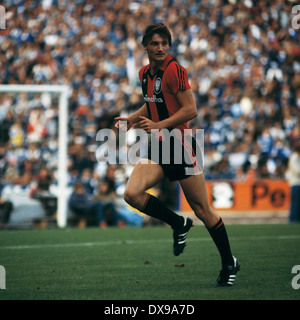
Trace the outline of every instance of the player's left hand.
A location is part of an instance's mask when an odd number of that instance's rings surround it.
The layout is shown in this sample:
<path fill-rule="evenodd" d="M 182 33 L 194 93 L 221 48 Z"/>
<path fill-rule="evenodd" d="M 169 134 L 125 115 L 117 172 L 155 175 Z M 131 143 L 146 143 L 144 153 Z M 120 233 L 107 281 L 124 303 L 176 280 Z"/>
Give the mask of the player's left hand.
<path fill-rule="evenodd" d="M 139 121 L 139 127 L 144 130 L 148 133 L 151 133 L 151 130 L 154 129 L 162 129 L 159 124 L 159 122 L 154 122 L 151 120 L 143 116 L 138 117 L 142 120 Z"/>

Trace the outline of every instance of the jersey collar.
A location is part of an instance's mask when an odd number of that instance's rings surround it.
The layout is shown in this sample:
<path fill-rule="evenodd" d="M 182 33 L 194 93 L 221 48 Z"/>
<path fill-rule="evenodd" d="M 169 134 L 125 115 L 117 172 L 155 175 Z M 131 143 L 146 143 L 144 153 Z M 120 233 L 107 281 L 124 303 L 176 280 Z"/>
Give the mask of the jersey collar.
<path fill-rule="evenodd" d="M 156 76 L 158 70 L 160 70 L 164 71 L 166 68 L 168 64 L 172 59 L 172 58 L 169 54 L 168 56 L 163 63 L 158 69 L 155 74 L 151 75 L 150 70 L 150 63 L 148 66 L 147 71 L 150 77 L 153 78 Z"/>
<path fill-rule="evenodd" d="M 163 71 L 165 70 L 167 66 L 170 61 L 171 59 L 172 61 L 172 58 L 169 54 L 168 56 L 165 60 L 164 62 L 159 69 Z"/>

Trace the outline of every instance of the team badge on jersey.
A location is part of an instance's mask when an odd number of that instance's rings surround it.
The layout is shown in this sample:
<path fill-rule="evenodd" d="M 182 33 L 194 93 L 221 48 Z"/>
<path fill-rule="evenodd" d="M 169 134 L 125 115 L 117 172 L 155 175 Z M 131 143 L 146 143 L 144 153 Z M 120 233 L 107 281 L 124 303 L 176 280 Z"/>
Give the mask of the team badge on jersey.
<path fill-rule="evenodd" d="M 157 77 L 159 78 L 156 78 L 154 86 L 154 92 L 155 94 L 159 94 L 160 93 L 162 88 L 161 87 L 161 82 L 162 82 L 161 78 Z"/>

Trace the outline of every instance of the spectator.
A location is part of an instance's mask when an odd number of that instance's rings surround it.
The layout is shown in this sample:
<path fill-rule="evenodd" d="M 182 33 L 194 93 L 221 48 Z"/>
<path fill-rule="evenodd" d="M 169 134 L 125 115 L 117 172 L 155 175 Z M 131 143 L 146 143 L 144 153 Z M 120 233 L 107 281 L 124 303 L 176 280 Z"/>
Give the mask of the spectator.
<path fill-rule="evenodd" d="M 109 181 L 104 180 L 99 183 L 98 189 L 94 197 L 93 196 L 93 201 L 95 204 L 97 212 L 98 223 L 101 228 L 104 228 L 108 226 L 116 225 L 123 226 L 125 222 L 121 218 L 116 208 L 116 193 L 110 189 Z"/>
<path fill-rule="evenodd" d="M 4 199 L 0 197 L 0 230 L 3 229 L 5 229 L 8 222 L 9 222 L 10 216 L 12 212 L 13 208 L 13 206 L 12 202 Z"/>
<path fill-rule="evenodd" d="M 14 117 L 11 111 L 7 110 L 6 116 L 5 117 L 1 123 L 0 130 L 0 144 L 6 145 L 12 137 L 11 132 L 10 133 L 12 124 L 13 126 L 14 121 Z"/>
<path fill-rule="evenodd" d="M 51 193 L 50 188 L 51 185 L 53 181 L 53 178 L 49 171 L 46 167 L 41 168 L 41 169 L 37 178 L 37 184 L 36 188 L 32 191 L 32 198 L 36 199 L 40 201 L 45 211 L 47 217 L 54 217 L 56 213 L 57 207 L 57 200 L 56 196 Z"/>
<path fill-rule="evenodd" d="M 6 179 L 5 184 L 3 188 L 1 198 L 5 200 L 6 203 L 10 202 L 12 205 L 12 211 L 9 219 L 6 223 L 7 228 L 14 227 L 32 227 L 35 219 L 41 221 L 45 219 L 45 212 L 41 205 L 39 201 L 31 197 L 32 183 L 32 175 L 29 173 L 25 173 L 21 176 L 15 173 Z M 9 211 L 10 204 L 8 208 Z"/>
<path fill-rule="evenodd" d="M 82 228 L 86 226 L 92 221 L 94 221 L 94 213 L 93 209 L 94 209 L 93 203 L 90 198 L 86 192 L 82 183 L 80 182 L 76 182 L 74 186 L 74 190 L 71 195 L 69 201 L 69 207 L 73 214 L 78 227 Z"/>
<path fill-rule="evenodd" d="M 108 165 L 107 168 L 106 173 L 104 179 L 107 182 L 110 194 L 111 193 L 115 193 L 116 189 L 116 184 L 115 173 L 116 169 L 115 166 L 111 165 Z"/>
<path fill-rule="evenodd" d="M 80 180 L 84 187 L 86 192 L 91 196 L 93 195 L 95 187 L 95 183 L 92 179 L 92 170 L 89 168 L 85 168 L 82 173 L 81 178 Z"/>

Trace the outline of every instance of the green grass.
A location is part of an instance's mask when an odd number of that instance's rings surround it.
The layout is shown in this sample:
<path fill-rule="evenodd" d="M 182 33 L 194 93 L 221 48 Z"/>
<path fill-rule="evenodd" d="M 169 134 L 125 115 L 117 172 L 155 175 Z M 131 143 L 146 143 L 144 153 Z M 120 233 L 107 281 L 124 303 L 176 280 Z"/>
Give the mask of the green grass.
<path fill-rule="evenodd" d="M 300 225 L 275 224 L 271 225 L 226 225 L 231 242 L 232 250 L 241 263 L 241 270 L 232 288 L 215 288 L 214 285 L 220 269 L 220 261 L 218 253 L 204 226 L 195 226 L 189 233 L 188 246 L 180 257 L 174 257 L 172 251 L 172 233 L 168 227 L 141 228 L 75 229 L 60 229 L 5 231 L 0 231 L 0 264 L 6 268 L 6 290 L 0 290 L 0 300 L 49 300 L 65 299 L 136 300 L 239 300 L 258 300 L 287 299 L 292 300 L 300 298 L 300 290 L 294 290 L 290 284 L 295 275 L 291 273 L 292 266 L 300 264 Z M 178 264 L 185 264 L 181 267 L 174 266 Z"/>

